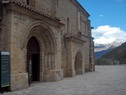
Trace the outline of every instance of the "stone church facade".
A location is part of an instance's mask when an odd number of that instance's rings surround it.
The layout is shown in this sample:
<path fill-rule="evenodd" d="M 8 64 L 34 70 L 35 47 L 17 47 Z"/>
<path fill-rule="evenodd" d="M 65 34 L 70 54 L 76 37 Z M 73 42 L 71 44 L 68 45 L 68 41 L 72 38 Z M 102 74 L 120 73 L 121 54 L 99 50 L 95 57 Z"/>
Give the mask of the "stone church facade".
<path fill-rule="evenodd" d="M 20 89 L 25 88 L 35 81 L 42 82 L 50 82 L 62 80 L 65 77 L 72 77 L 76 75 L 85 73 L 85 72 L 94 70 L 93 53 L 93 39 L 91 35 L 91 29 L 89 17 L 90 16 L 86 10 L 75 0 L 2 0 L 3 10 L 3 17 L 0 21 L 0 51 L 10 51 L 10 69 L 11 87 L 11 91 Z"/>

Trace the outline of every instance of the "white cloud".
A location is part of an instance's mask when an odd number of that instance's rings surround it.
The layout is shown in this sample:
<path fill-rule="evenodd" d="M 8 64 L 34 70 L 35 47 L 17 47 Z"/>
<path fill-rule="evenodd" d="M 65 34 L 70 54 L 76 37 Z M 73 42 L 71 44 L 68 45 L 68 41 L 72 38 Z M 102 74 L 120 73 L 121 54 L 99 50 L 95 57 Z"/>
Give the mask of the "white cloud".
<path fill-rule="evenodd" d="M 93 32 L 94 42 L 98 44 L 107 44 L 111 43 L 115 41 L 121 42 L 125 42 L 126 40 L 126 32 L 117 27 L 112 27 L 108 25 L 104 25 L 106 26 L 100 26 L 95 29 L 93 29 Z"/>
<path fill-rule="evenodd" d="M 105 15 L 100 14 L 99 17 L 103 17 Z"/>

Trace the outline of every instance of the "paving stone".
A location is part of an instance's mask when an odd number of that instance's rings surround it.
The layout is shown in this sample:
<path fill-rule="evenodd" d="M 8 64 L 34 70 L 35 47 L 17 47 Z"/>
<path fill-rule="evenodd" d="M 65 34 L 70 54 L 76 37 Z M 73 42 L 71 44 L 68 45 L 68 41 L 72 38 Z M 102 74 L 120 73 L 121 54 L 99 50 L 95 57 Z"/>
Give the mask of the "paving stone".
<path fill-rule="evenodd" d="M 66 78 L 63 80 L 58 82 L 42 83 L 34 83 L 30 88 L 13 92 L 5 93 L 2 95 L 126 95 L 126 65 L 118 65 L 116 66 L 96 66 L 96 71 L 94 72 L 88 73 L 81 75 L 76 76 L 72 78 Z"/>

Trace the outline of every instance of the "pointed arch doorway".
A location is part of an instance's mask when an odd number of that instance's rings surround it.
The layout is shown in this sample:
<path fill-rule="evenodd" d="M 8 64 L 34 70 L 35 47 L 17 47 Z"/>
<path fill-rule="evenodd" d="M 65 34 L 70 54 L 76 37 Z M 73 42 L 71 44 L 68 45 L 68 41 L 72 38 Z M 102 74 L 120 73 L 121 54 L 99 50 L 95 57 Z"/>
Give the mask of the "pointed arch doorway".
<path fill-rule="evenodd" d="M 32 82 L 39 81 L 40 81 L 40 47 L 38 42 L 36 38 L 35 37 L 31 37 L 28 42 L 27 47 L 27 70 L 28 74 L 29 86 Z"/>
<path fill-rule="evenodd" d="M 75 57 L 75 61 L 74 66 L 76 76 L 77 75 L 82 74 L 82 56 L 80 52 L 77 52 Z"/>

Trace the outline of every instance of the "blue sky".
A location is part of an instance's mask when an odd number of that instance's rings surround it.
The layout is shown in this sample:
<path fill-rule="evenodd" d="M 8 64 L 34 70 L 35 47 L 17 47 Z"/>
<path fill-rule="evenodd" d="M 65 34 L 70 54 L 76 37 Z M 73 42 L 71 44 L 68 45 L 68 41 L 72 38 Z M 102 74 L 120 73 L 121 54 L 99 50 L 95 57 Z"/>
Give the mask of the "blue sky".
<path fill-rule="evenodd" d="M 104 42 L 107 41 L 108 38 L 108 34 L 107 37 L 104 37 L 104 34 L 107 33 L 112 35 L 109 37 L 113 36 L 113 38 L 114 39 L 110 41 L 110 42 L 118 40 L 125 40 L 126 41 L 126 39 L 125 39 L 124 38 L 126 38 L 126 34 L 125 37 L 124 35 L 126 32 L 126 0 L 78 0 L 79 3 L 80 1 L 80 3 L 87 11 L 90 15 L 91 24 L 94 28 L 93 33 L 95 30 L 95 34 L 94 32 L 93 35 L 95 38 L 95 39 L 99 39 L 97 38 L 103 36 L 104 38 Z M 123 39 L 120 38 L 119 39 L 116 35 L 120 34 L 121 32 L 123 35 L 119 35 L 124 37 L 123 38 Z M 102 34 L 99 34 L 100 31 L 98 31 L 100 27 Z M 107 31 L 104 31 L 103 33 L 102 28 L 106 30 Z M 109 32 L 110 32 L 112 33 L 108 33 Z M 115 35 L 116 37 L 114 37 L 114 36 Z M 113 35 L 112 34 L 113 33 L 114 35 Z"/>

